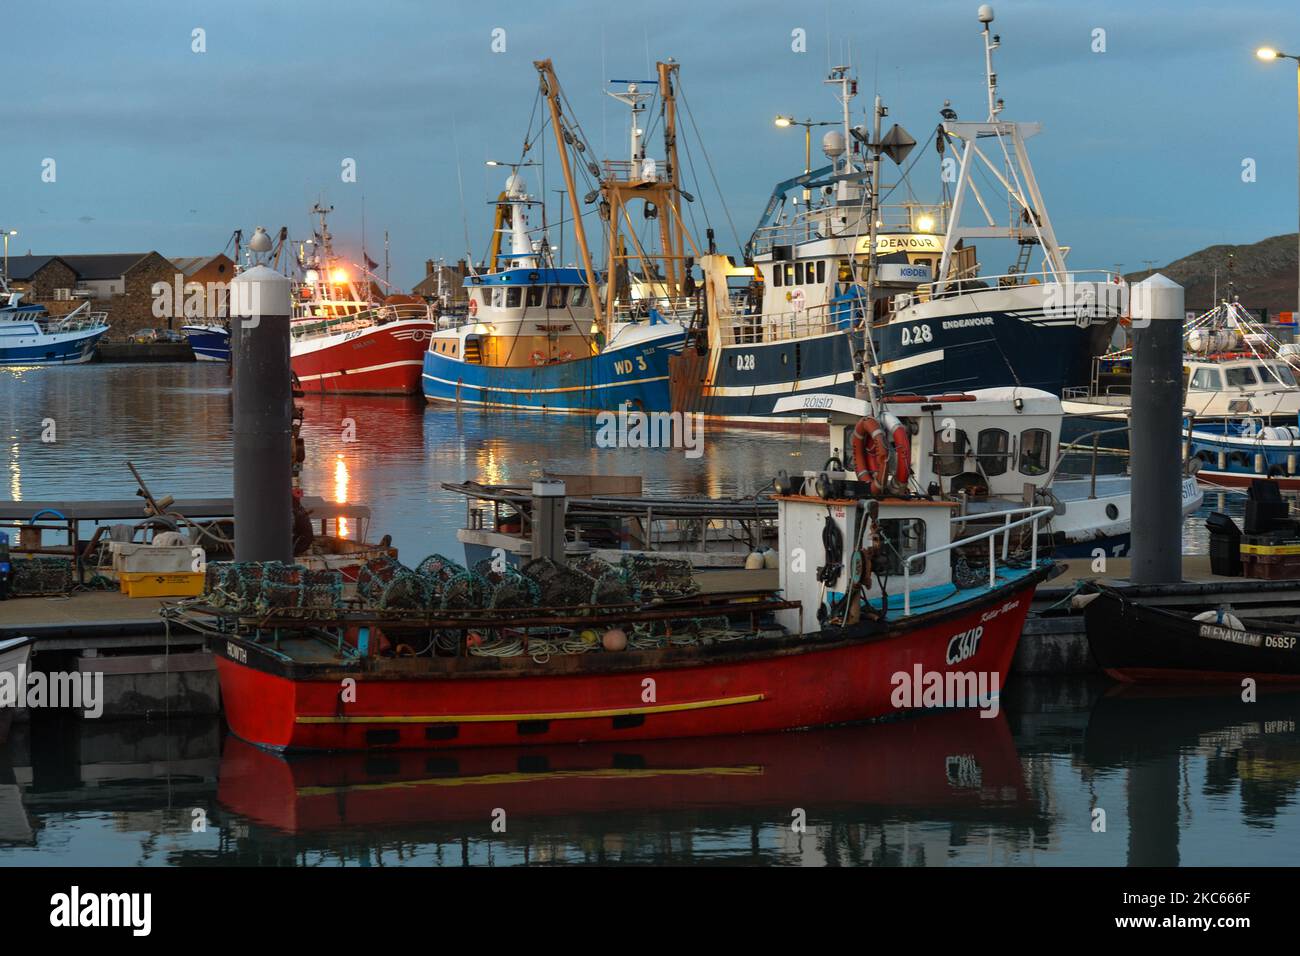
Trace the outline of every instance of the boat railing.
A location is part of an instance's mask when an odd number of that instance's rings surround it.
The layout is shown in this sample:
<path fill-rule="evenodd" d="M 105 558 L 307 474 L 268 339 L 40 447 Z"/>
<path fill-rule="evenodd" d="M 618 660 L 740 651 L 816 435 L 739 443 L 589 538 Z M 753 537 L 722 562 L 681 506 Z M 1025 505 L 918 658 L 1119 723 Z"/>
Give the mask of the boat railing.
<path fill-rule="evenodd" d="M 996 587 L 998 558 L 997 537 L 1002 536 L 1001 559 L 1004 563 L 1009 559 L 1011 531 L 1029 525 L 1031 532 L 1030 557 L 1031 567 L 1036 567 L 1038 562 L 1038 524 L 1040 520 L 1054 513 L 1054 507 L 1050 505 L 1020 507 L 1001 512 L 1004 521 L 1000 526 L 950 542 L 946 545 L 908 556 L 903 559 L 904 587 L 904 616 L 911 616 L 911 568 L 914 563 L 939 554 L 948 554 L 960 548 L 967 548 L 986 539 L 989 543 L 989 589 Z M 951 522 L 954 526 L 976 520 L 988 520 L 991 516 L 987 513 L 973 513 L 952 517 Z M 1015 520 L 1011 520 L 1017 515 L 1023 516 Z"/>
<path fill-rule="evenodd" d="M 395 303 L 381 305 L 338 316 L 306 316 L 294 319 L 290 327 L 292 336 L 297 338 L 318 336 L 391 323 L 395 321 L 427 318 L 431 315 L 429 305 L 421 303 Z"/>
<path fill-rule="evenodd" d="M 1121 311 L 1127 295 L 1127 285 L 1122 275 L 1106 270 L 1082 270 L 1059 273 L 1049 270 L 1033 272 L 1013 272 L 997 275 L 966 276 L 922 284 L 917 287 L 917 295 L 923 299 L 942 299 L 972 292 L 1028 286 L 1042 286 L 1046 290 L 1059 286 L 1084 288 L 1089 285 L 1114 286 L 1113 302 L 1105 303 Z M 1069 297 L 1061 299 L 1060 306 L 1073 308 L 1078 304 Z"/>
<path fill-rule="evenodd" d="M 771 252 L 775 246 L 794 245 L 831 236 L 860 238 L 865 246 L 869 223 L 864 207 L 857 203 L 849 206 L 826 204 L 814 206 L 800 206 L 798 212 L 786 219 L 756 230 L 751 237 L 750 255 L 761 255 Z M 880 204 L 878 235 L 901 234 L 932 234 L 941 239 L 946 229 L 945 207 L 912 203 Z M 841 217 L 848 217 L 846 222 L 839 222 Z"/>
<path fill-rule="evenodd" d="M 832 302 L 792 312 L 749 314 L 734 314 L 721 323 L 723 345 L 747 344 L 798 339 L 834 332 L 848 330 L 850 322 L 851 309 L 843 308 L 844 315 L 835 314 L 840 310 L 832 310 Z"/>
<path fill-rule="evenodd" d="M 107 311 L 92 312 L 78 310 L 60 319 L 49 318 L 45 323 L 46 332 L 57 333 L 72 332 L 108 328 L 108 315 Z"/>

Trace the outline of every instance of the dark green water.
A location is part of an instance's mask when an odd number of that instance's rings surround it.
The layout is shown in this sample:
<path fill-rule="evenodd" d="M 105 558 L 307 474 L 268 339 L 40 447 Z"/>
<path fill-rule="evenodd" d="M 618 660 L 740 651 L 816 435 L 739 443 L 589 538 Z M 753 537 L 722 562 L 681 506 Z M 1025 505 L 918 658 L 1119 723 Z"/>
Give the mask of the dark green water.
<path fill-rule="evenodd" d="M 281 760 L 226 737 L 219 721 L 126 722 L 37 719 L 0 748 L 0 865 L 402 864 L 659 863 L 862 865 L 1232 865 L 1293 863 L 1300 848 L 1300 694 L 1282 694 L 1246 706 L 1234 698 L 1117 694 L 1108 682 L 1018 680 L 1010 685 L 998 718 L 961 710 L 879 725 L 760 737 L 624 745 Z M 464 501 L 438 487 L 445 480 L 521 481 L 552 472 L 642 475 L 647 493 L 747 494 L 760 489 L 777 470 L 820 466 L 821 441 L 741 431 L 710 433 L 698 460 L 673 451 L 597 448 L 592 427 L 574 419 L 464 414 L 391 399 L 306 400 L 307 492 L 371 505 L 374 537 L 389 531 L 409 562 L 435 551 L 460 557 L 453 532 L 464 520 Z M 230 410 L 222 366 L 121 366 L 0 372 L 0 465 L 9 498 L 126 498 L 134 491 L 125 461 L 135 462 L 157 495 L 229 494 Z M 1203 550 L 1202 518 L 1193 517 L 1184 535 L 1187 550 Z M 39 440 L 48 418 L 55 420 L 57 442 Z M 1206 505 L 1240 513 L 1237 497 Z"/>

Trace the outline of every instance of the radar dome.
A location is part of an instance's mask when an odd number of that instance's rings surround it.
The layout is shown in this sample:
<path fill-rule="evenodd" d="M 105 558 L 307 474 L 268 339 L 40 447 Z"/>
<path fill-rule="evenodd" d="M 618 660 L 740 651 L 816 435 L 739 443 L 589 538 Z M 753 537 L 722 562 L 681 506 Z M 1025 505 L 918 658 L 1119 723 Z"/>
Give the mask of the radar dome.
<path fill-rule="evenodd" d="M 823 152 L 829 157 L 834 158 L 844 154 L 845 150 L 845 141 L 843 133 L 838 130 L 830 130 L 824 134 L 822 141 Z"/>
<path fill-rule="evenodd" d="M 993 7 L 989 4 L 982 4 L 978 9 L 978 18 L 981 23 L 991 23 L 994 19 Z"/>

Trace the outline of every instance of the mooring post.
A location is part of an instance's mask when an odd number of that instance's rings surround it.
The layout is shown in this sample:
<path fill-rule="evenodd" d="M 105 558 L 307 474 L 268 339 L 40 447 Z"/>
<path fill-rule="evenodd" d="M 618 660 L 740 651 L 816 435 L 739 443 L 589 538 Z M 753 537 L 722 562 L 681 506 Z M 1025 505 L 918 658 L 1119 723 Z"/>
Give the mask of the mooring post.
<path fill-rule="evenodd" d="M 291 312 L 291 284 L 288 278 L 260 264 L 244 271 L 232 280 L 230 290 L 233 396 L 235 561 L 293 561 L 292 463 L 293 447 L 289 319 Z"/>
<path fill-rule="evenodd" d="M 1132 404 L 1130 420 L 1131 516 L 1131 583 L 1136 584 L 1178 583 L 1182 578 L 1182 496 L 1183 464 L 1181 454 L 1184 288 L 1158 272 L 1129 289 L 1133 337 Z"/>
<path fill-rule="evenodd" d="M 544 480 L 532 482 L 532 558 L 548 558 L 559 564 L 565 564 L 565 530 L 566 488 L 564 481 Z"/>

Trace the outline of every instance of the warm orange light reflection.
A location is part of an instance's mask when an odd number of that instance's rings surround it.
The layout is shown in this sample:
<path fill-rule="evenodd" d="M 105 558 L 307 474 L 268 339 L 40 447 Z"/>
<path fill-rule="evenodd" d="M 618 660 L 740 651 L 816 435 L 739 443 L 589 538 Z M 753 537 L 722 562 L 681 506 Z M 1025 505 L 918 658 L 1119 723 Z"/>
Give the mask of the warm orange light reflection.
<path fill-rule="evenodd" d="M 348 275 L 346 271 L 340 268 L 341 269 L 335 269 L 331 274 L 332 281 L 336 283 L 344 283 L 348 281 Z"/>
<path fill-rule="evenodd" d="M 339 452 L 336 456 L 334 472 L 334 502 L 339 503 L 348 503 L 348 497 L 349 473 L 343 453 Z M 337 522 L 338 536 L 344 538 L 348 537 L 350 532 L 347 519 L 340 517 Z"/>

